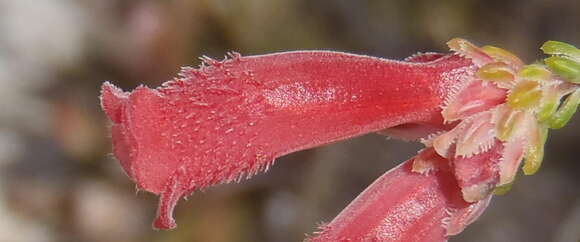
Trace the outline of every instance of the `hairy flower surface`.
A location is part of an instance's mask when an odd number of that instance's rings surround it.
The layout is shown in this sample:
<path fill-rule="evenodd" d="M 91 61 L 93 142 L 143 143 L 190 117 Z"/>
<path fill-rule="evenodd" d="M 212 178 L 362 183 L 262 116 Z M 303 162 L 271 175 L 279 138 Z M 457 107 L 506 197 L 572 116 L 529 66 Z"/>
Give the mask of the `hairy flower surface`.
<path fill-rule="evenodd" d="M 403 62 L 332 52 L 289 52 L 262 56 L 242 57 L 233 53 L 231 58 L 220 62 L 206 58 L 200 69 L 184 68 L 180 77 L 156 89 L 139 87 L 129 94 L 107 83 L 103 85 L 102 106 L 114 124 L 112 130 L 114 152 L 128 174 L 140 188 L 160 195 L 159 217 L 154 226 L 160 228 L 174 227 L 170 212 L 179 199 L 201 188 L 220 183 L 238 181 L 243 177 L 249 177 L 269 167 L 276 157 L 295 151 L 363 134 L 401 125 L 413 125 L 414 135 L 424 136 L 435 130 L 444 129 L 439 108 L 456 83 L 475 73 L 470 61 L 457 55 L 439 56 L 416 56 L 411 61 Z"/>
<path fill-rule="evenodd" d="M 468 225 L 480 216 L 489 203 L 491 196 L 474 203 L 467 203 L 463 198 L 449 162 L 435 153 L 432 147 L 423 150 L 414 158 L 389 171 L 379 178 L 362 193 L 330 223 L 321 227 L 321 231 L 308 240 L 312 242 L 336 241 L 445 241 L 448 236 L 458 234 Z M 428 166 L 430 171 L 422 174 L 415 170 L 423 169 Z M 420 163 L 422 167 L 418 167 Z"/>
<path fill-rule="evenodd" d="M 545 64 L 525 65 L 514 55 L 500 48 L 488 46 L 480 48 L 462 39 L 454 39 L 448 43 L 454 54 L 427 53 L 415 55 L 399 61 L 329 51 L 303 51 L 244 57 L 234 53 L 221 62 L 204 57 L 200 68 L 184 68 L 179 77 L 154 89 L 142 86 L 126 93 L 109 83 L 102 85 L 101 105 L 113 124 L 112 129 L 113 151 L 128 175 L 140 188 L 160 195 L 158 214 L 153 227 L 164 229 L 176 227 L 171 214 L 178 200 L 196 190 L 216 184 L 240 180 L 268 169 L 275 158 L 292 152 L 372 132 L 378 132 L 397 138 L 422 141 L 426 147 L 414 158 L 382 176 L 310 241 L 444 241 L 449 236 L 460 232 L 485 210 L 494 191 L 504 190 L 512 183 L 521 162 L 525 158 L 524 173 L 533 175 L 539 167 L 543 156 L 543 148 L 549 128 L 561 128 L 571 117 L 580 102 L 576 84 L 580 79 L 580 52 L 575 47 L 559 42 L 547 42 L 542 49 L 553 56 L 545 60 Z"/>

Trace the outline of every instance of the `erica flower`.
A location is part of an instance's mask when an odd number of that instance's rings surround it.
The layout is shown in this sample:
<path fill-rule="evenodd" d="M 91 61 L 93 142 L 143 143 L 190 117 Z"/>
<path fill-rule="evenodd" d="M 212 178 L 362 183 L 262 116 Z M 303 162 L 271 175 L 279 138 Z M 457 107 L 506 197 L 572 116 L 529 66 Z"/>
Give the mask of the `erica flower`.
<path fill-rule="evenodd" d="M 232 52 L 223 62 L 204 57 L 200 68 L 184 68 L 179 77 L 155 89 L 140 86 L 131 92 L 124 92 L 109 83 L 103 84 L 101 100 L 103 108 L 112 121 L 113 150 L 128 175 L 140 188 L 160 195 L 158 214 L 153 227 L 164 229 L 176 227 L 171 212 L 178 201 L 196 190 L 216 184 L 240 180 L 268 169 L 277 157 L 296 151 L 372 132 L 378 132 L 398 138 L 422 141 L 426 147 L 415 157 L 382 176 L 315 236 L 309 239 L 313 241 L 441 241 L 460 232 L 480 215 L 487 206 L 494 190 L 506 188 L 511 184 L 521 162 L 525 157 L 524 172 L 532 175 L 539 167 L 548 128 L 561 128 L 570 118 L 580 101 L 576 83 L 580 81 L 580 52 L 572 46 L 557 42 L 548 42 L 543 48 L 546 53 L 555 55 L 541 64 L 525 66 L 515 55 L 495 47 L 477 47 L 464 40 L 454 39 L 448 43 L 453 52 L 449 54 L 429 53 L 413 55 L 402 62 L 336 52 L 316 51 L 291 52 L 244 57 Z"/>

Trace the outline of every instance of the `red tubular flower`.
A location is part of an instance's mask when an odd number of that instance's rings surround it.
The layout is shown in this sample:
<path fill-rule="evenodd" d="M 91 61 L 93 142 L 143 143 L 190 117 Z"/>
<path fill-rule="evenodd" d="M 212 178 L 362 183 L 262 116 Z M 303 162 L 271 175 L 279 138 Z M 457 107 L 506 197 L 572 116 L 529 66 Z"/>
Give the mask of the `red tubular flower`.
<path fill-rule="evenodd" d="M 159 217 L 153 225 L 158 228 L 174 228 L 171 211 L 178 200 L 198 189 L 214 184 L 238 180 L 243 176 L 250 176 L 268 168 L 276 157 L 292 152 L 351 137 L 402 125 L 401 129 L 413 130 L 412 134 L 421 137 L 443 128 L 440 106 L 456 84 L 474 73 L 470 60 L 454 55 L 445 56 L 432 54 L 416 56 L 411 61 L 401 62 L 334 52 L 289 52 L 262 56 L 242 57 L 234 54 L 232 58 L 221 62 L 205 59 L 206 66 L 195 69 L 185 68 L 180 77 L 156 89 L 139 87 L 131 93 L 124 92 L 106 82 L 102 90 L 102 107 L 113 122 L 112 133 L 115 154 L 128 174 L 140 188 L 160 195 Z"/>
<path fill-rule="evenodd" d="M 454 177 L 454 173 L 449 161 L 436 154 L 432 147 L 422 151 L 414 158 L 389 171 L 379 178 L 362 193 L 330 223 L 321 227 L 321 231 L 314 237 L 309 242 L 336 241 L 403 241 L 407 242 L 430 241 L 445 241 L 449 235 L 454 235 L 459 233 L 482 213 L 489 203 L 491 195 L 476 203 L 469 203 L 464 201 L 461 191 Z M 430 170 L 422 174 L 415 170 L 424 169 L 426 164 Z"/>
<path fill-rule="evenodd" d="M 154 228 L 167 229 L 175 227 L 172 212 L 179 199 L 205 187 L 239 180 L 267 169 L 277 157 L 296 151 L 372 132 L 378 132 L 400 138 L 422 141 L 427 147 L 415 157 L 382 176 L 311 240 L 316 241 L 444 241 L 449 236 L 460 232 L 480 215 L 487 206 L 493 191 L 511 185 L 520 164 L 525 156 L 524 173 L 533 174 L 540 167 L 547 128 L 560 128 L 568 121 L 580 102 L 580 93 L 576 84 L 580 78 L 580 49 L 558 42 L 548 42 L 543 48 L 546 53 L 556 55 L 545 60 L 548 65 L 523 65 L 519 59 L 505 50 L 489 46 L 479 48 L 464 40 L 454 39 L 448 43 L 455 54 L 421 54 L 399 61 L 327 51 L 289 52 L 268 55 L 244 57 L 234 53 L 221 62 L 206 57 L 200 69 L 184 68 L 179 77 L 155 89 L 141 86 L 131 92 L 124 92 L 109 83 L 102 85 L 101 105 L 113 124 L 112 131 L 113 151 L 128 175 L 139 188 L 160 195 L 158 216 L 154 223 Z"/>

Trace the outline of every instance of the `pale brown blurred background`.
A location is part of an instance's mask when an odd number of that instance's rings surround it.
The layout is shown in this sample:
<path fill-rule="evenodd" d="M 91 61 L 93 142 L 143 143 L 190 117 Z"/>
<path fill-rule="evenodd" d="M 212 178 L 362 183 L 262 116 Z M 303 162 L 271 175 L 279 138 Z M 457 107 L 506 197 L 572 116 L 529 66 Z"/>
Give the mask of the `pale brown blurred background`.
<path fill-rule="evenodd" d="M 108 79 L 128 90 L 142 83 L 153 86 L 173 77 L 181 66 L 198 64 L 197 56 L 205 55 L 220 58 L 228 51 L 234 50 L 246 55 L 298 49 L 328 49 L 400 59 L 419 51 L 446 51 L 445 42 L 453 37 L 463 37 L 481 44 L 493 44 L 512 50 L 530 63 L 541 56 L 538 48 L 545 39 L 562 40 L 580 46 L 580 0 L 460 1 L 400 0 L 396 1 L 320 0 L 74 0 L 0 0 L 0 242 L 113 241 L 193 242 L 260 241 L 301 241 L 306 233 L 312 233 L 319 222 L 329 221 L 358 194 L 382 173 L 415 153 L 420 145 L 389 140 L 379 135 L 371 135 L 280 158 L 270 172 L 238 184 L 218 186 L 195 194 L 187 201 L 180 202 L 176 212 L 179 227 L 172 231 L 153 231 L 150 226 L 156 210 L 156 198 L 148 193 L 136 193 L 133 185 L 110 154 L 109 124 L 98 105 L 99 85 Z M 483 217 L 453 241 L 538 241 L 577 242 L 580 237 L 580 117 L 563 130 L 552 132 L 543 169 L 536 176 L 519 178 L 510 194 L 495 199 Z"/>

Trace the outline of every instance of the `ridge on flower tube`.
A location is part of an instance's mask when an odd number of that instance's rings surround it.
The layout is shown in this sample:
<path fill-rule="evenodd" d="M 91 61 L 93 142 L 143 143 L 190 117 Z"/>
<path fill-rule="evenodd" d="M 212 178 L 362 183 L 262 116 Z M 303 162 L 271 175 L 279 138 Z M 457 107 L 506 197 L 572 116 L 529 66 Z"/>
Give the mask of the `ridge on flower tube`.
<path fill-rule="evenodd" d="M 426 147 L 418 155 L 377 180 L 319 234 L 310 239 L 314 241 L 444 241 L 450 236 L 459 233 L 485 210 L 494 192 L 505 192 L 512 184 L 522 162 L 524 174 L 534 174 L 541 166 L 548 130 L 561 128 L 569 121 L 580 103 L 580 51 L 573 46 L 555 41 L 547 41 L 541 49 L 550 56 L 541 63 L 526 66 L 516 55 L 500 48 L 491 46 L 478 47 L 463 39 L 454 39 L 448 42 L 453 54 L 423 53 L 398 61 L 327 51 L 303 51 L 244 57 L 234 53 L 222 61 L 205 58 L 199 68 L 184 68 L 179 77 L 154 89 L 141 86 L 127 93 L 108 83 L 103 84 L 101 102 L 103 109 L 112 121 L 113 151 L 128 175 L 140 188 L 161 196 L 154 227 L 164 229 L 176 227 L 171 213 L 179 199 L 205 187 L 239 180 L 267 170 L 277 157 L 296 151 L 373 132 L 409 140 L 420 140 Z M 409 204 L 426 209 L 401 209 Z M 401 189 L 400 185 L 405 183 L 408 189 Z"/>

